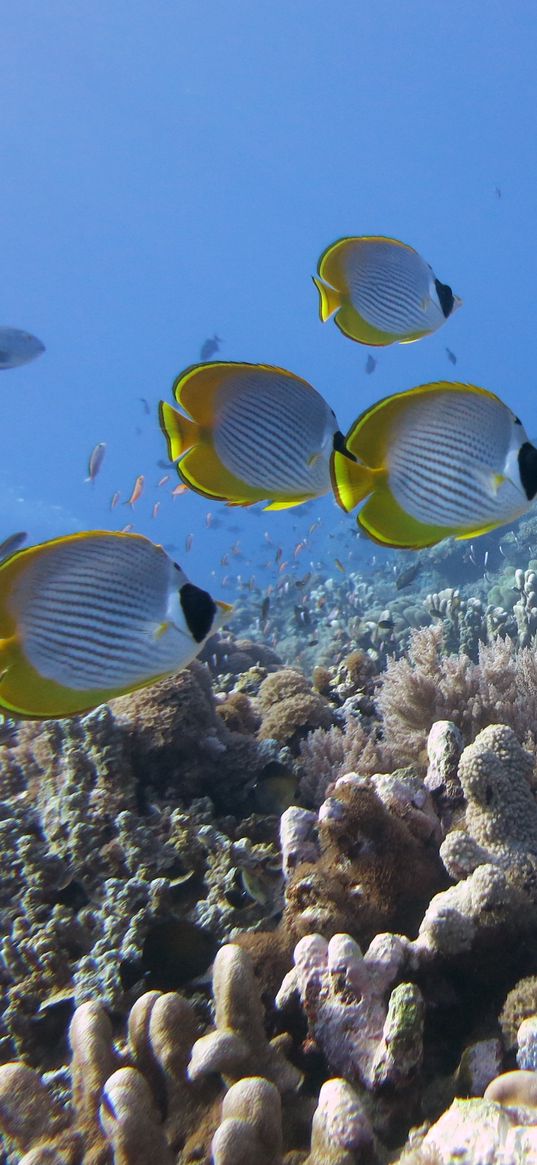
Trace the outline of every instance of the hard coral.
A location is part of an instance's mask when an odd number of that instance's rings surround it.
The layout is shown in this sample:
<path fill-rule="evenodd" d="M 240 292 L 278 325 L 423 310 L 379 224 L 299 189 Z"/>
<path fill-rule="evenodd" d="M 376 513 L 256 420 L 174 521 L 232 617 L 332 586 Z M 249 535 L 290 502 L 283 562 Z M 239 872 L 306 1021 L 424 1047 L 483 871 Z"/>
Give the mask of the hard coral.
<path fill-rule="evenodd" d="M 407 772 L 366 779 L 351 773 L 337 781 L 332 795 L 321 805 L 318 821 L 320 856 L 313 864 L 298 864 L 288 880 L 284 925 L 296 939 L 314 929 L 329 938 L 340 929 L 363 943 L 368 943 L 377 931 L 392 928 L 411 934 L 417 930 L 423 911 L 432 896 L 446 882 L 434 841 L 439 825 L 428 794 L 420 780 Z"/>
<path fill-rule="evenodd" d="M 409 944 L 401 936 L 377 934 L 364 956 L 357 944 L 346 934 L 335 935 L 328 944 L 319 934 L 310 934 L 299 942 L 294 952 L 295 966 L 284 981 L 276 1001 L 279 1008 L 286 1007 L 297 993 L 307 1014 L 311 1033 L 323 1051 L 330 1066 L 348 1079 L 359 1079 L 366 1088 L 373 1089 L 389 1082 L 394 1088 L 406 1082 L 420 1066 L 422 1054 L 423 1005 L 419 989 L 413 984 L 403 983 L 393 990 L 394 981 L 403 970 L 409 955 Z"/>
<path fill-rule="evenodd" d="M 188 1071 L 190 1080 L 197 1080 L 209 1073 L 220 1073 L 229 1085 L 246 1075 L 262 1075 L 273 1081 L 282 1092 L 293 1091 L 299 1087 L 302 1077 L 301 1073 L 286 1060 L 281 1046 L 287 1042 L 278 1037 L 269 1043 L 264 1032 L 264 1016 L 251 961 L 245 951 L 235 944 L 228 944 L 220 949 L 214 963 L 213 974 L 213 988 L 215 1007 L 216 1030 L 200 1038 L 194 1045 Z"/>
<path fill-rule="evenodd" d="M 259 739 L 273 739 L 294 749 L 298 747 L 301 739 L 310 731 L 317 728 L 328 728 L 333 722 L 333 714 L 327 702 L 316 692 L 312 689 L 302 673 L 289 669 L 284 669 L 267 677 L 259 688 L 258 703 L 262 718 L 259 734 Z"/>
<path fill-rule="evenodd" d="M 511 729 L 503 725 L 494 725 L 483 730 L 473 744 L 464 749 L 458 769 L 458 776 L 466 801 L 465 831 L 452 829 L 439 850 L 448 872 L 459 883 L 432 899 L 421 925 L 418 944 L 433 951 L 455 954 L 470 948 L 478 934 L 481 938 L 499 928 L 505 934 L 529 930 L 537 918 L 537 807 L 529 783 L 532 773 L 531 759 L 518 742 Z"/>

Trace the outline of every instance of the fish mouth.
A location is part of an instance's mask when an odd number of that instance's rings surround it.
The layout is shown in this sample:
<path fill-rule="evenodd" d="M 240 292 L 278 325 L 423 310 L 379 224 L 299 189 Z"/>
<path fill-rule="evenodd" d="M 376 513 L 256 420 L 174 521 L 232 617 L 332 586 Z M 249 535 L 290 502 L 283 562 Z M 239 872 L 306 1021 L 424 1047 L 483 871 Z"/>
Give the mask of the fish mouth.
<path fill-rule="evenodd" d="M 454 295 L 453 298 L 453 304 L 452 313 L 459 309 L 463 305 L 464 301 L 460 296 Z"/>

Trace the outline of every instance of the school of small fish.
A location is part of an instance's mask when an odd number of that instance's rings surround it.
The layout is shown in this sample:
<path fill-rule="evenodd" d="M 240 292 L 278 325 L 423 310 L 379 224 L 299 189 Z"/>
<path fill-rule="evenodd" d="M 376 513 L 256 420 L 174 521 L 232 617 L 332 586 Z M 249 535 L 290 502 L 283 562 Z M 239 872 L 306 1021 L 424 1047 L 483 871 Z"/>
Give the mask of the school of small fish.
<path fill-rule="evenodd" d="M 173 500 L 188 490 L 229 506 L 263 505 L 266 511 L 303 505 L 330 492 L 343 512 L 358 510 L 356 532 L 388 548 L 419 550 L 450 536 L 470 540 L 508 523 L 528 511 L 537 495 L 537 452 L 521 422 L 498 396 L 476 385 L 440 380 L 395 393 L 364 409 L 344 434 L 329 403 L 307 380 L 279 366 L 216 360 L 222 341 L 216 333 L 201 344 L 200 361 L 177 376 L 172 389 L 177 408 L 161 400 L 158 413 L 168 455 L 157 462 L 161 475 L 153 484 L 161 495 L 151 503 L 151 517 L 157 520 L 164 491 L 175 467 L 180 480 L 169 491 Z M 184 667 L 233 610 L 191 582 L 165 548 L 134 532 L 131 522 L 119 533 L 91 530 L 23 548 L 26 532 L 11 533 L 0 545 L 0 707 L 19 717 L 52 718 L 76 714 Z M 414 248 L 399 240 L 378 235 L 340 238 L 323 250 L 314 278 L 322 322 L 332 317 L 340 331 L 355 342 L 374 347 L 412 343 L 436 332 L 463 303 Z M 312 573 L 291 577 L 320 523 L 317 518 L 286 555 L 265 530 L 263 542 L 273 571 L 300 592 L 293 611 L 296 624 L 307 628 L 311 618 L 303 597 Z M 44 351 L 44 345 L 29 333 L 0 327 L 0 369 L 26 363 Z M 108 445 L 101 440 L 89 455 L 86 481 L 95 485 Z M 420 568 L 419 558 L 394 573 L 397 590 L 409 585 Z M 139 473 L 124 504 L 133 509 L 147 486 L 147 476 Z M 272 585 L 258 608 L 260 628 L 270 628 Z M 219 560 L 222 567 L 243 556 L 238 539 Z M 221 523 L 211 509 L 204 520 L 208 531 Z M 238 576 L 237 585 L 256 591 L 255 579 Z M 364 371 L 373 374 L 378 359 L 369 353 Z M 184 535 L 184 553 L 192 550 L 193 533 Z M 334 555 L 334 568 L 345 574 L 345 561 Z M 114 490 L 109 510 L 118 506 L 122 492 Z M 146 416 L 152 411 L 146 396 L 139 398 Z M 456 365 L 457 355 L 446 346 L 447 360 Z"/>

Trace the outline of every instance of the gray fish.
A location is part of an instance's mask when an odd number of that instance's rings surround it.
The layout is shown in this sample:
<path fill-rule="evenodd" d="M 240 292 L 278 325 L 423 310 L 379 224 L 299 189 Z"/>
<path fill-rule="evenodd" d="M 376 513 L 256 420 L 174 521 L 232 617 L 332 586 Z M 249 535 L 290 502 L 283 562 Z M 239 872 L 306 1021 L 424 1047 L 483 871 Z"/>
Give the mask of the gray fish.
<path fill-rule="evenodd" d="M 457 363 L 457 356 L 451 351 L 449 347 L 446 347 L 445 350 L 449 361 L 454 365 Z"/>
<path fill-rule="evenodd" d="M 421 565 L 419 561 L 416 561 L 399 572 L 396 577 L 395 580 L 396 589 L 401 590 L 410 584 L 414 579 L 420 569 Z"/>
<path fill-rule="evenodd" d="M 85 480 L 93 483 L 101 467 L 104 457 L 106 449 L 106 443 L 100 442 L 93 449 L 88 462 L 88 476 Z"/>
<path fill-rule="evenodd" d="M 374 372 L 378 362 L 371 354 L 369 354 L 365 366 L 365 370 L 366 374 L 371 374 Z"/>
<path fill-rule="evenodd" d="M 24 330 L 0 325 L 0 370 L 11 369 L 29 362 L 41 355 L 45 350 L 45 345 L 36 337 Z"/>
<path fill-rule="evenodd" d="M 24 543 L 28 537 L 27 532 L 17 532 L 4 539 L 0 544 L 0 561 L 15 553 Z"/>
<path fill-rule="evenodd" d="M 205 340 L 200 349 L 200 357 L 202 361 L 209 360 L 214 354 L 220 350 L 220 346 L 223 340 L 215 334 L 212 337 Z"/>

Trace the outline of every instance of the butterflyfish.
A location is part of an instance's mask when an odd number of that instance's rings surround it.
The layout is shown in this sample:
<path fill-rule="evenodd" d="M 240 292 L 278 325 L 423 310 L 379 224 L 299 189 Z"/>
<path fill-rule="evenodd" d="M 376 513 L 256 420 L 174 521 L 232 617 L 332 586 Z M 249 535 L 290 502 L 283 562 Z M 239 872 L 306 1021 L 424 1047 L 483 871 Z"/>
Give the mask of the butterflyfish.
<path fill-rule="evenodd" d="M 268 500 L 267 509 L 281 509 L 300 504 L 328 492 L 330 488 L 329 461 L 338 427 L 335 414 L 322 397 L 308 382 L 283 369 L 266 365 L 216 362 L 194 366 L 178 376 L 174 386 L 175 398 L 188 417 L 163 401 L 160 406 L 161 426 L 167 439 L 169 457 L 176 462 L 179 475 L 193 490 L 207 497 L 245 506 Z"/>
<path fill-rule="evenodd" d="M 344 452 L 334 451 L 332 463 L 332 479 L 336 499 L 346 512 L 366 500 L 358 516 L 359 525 L 374 541 L 389 546 L 414 549 L 430 546 L 449 536 L 465 539 L 483 534 L 512 521 L 529 510 L 537 491 L 537 450 L 529 441 L 520 419 L 492 392 L 469 384 L 442 381 L 425 385 L 387 397 L 363 412 L 345 437 Z"/>
<path fill-rule="evenodd" d="M 318 261 L 318 276 L 313 278 L 320 297 L 320 318 L 324 322 L 334 315 L 335 323 L 346 336 L 360 343 L 375 346 L 384 346 L 396 343 L 409 343 L 430 334 L 441 327 L 462 302 L 447 285 L 438 280 L 429 264 L 411 247 L 395 239 L 373 236 L 341 238 L 327 248 Z"/>
<path fill-rule="evenodd" d="M 0 326 L 0 370 L 6 370 L 14 368 L 34 360 L 45 351 L 45 345 L 35 336 L 24 330 L 7 326 Z"/>
<path fill-rule="evenodd" d="M 22 549 L 0 565 L 0 707 L 15 717 L 44 719 L 60 718 L 87 711 L 109 699 L 143 687 L 186 666 L 196 656 L 209 635 L 217 629 L 231 608 L 190 582 L 180 567 L 157 545 L 141 535 L 89 530 Z"/>

